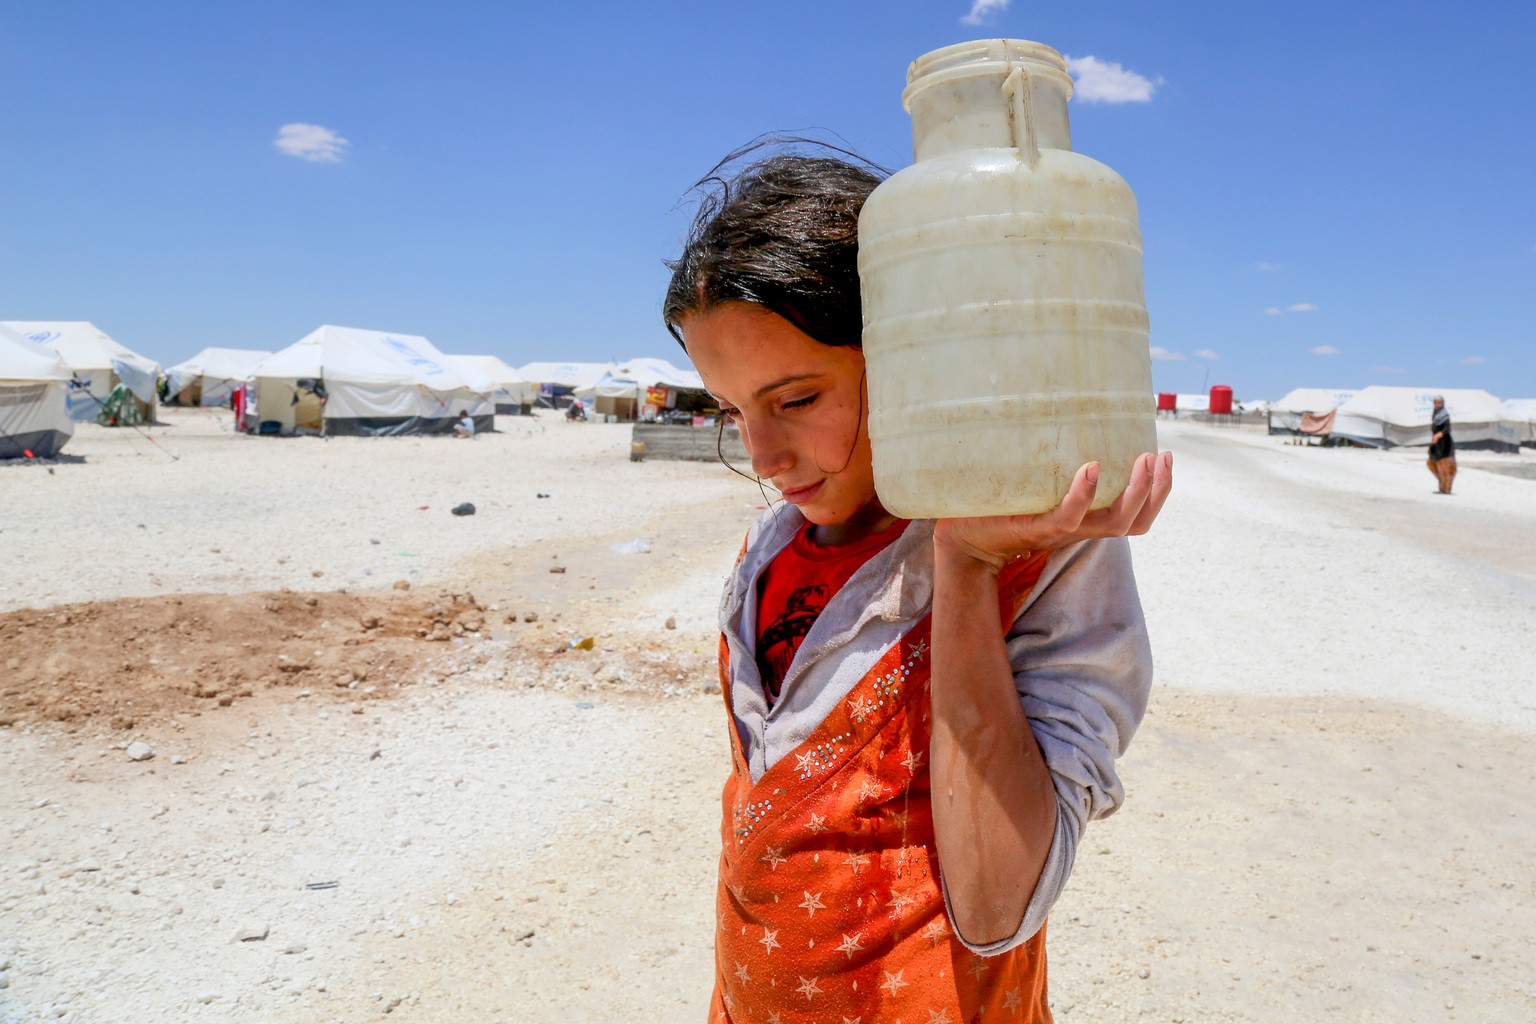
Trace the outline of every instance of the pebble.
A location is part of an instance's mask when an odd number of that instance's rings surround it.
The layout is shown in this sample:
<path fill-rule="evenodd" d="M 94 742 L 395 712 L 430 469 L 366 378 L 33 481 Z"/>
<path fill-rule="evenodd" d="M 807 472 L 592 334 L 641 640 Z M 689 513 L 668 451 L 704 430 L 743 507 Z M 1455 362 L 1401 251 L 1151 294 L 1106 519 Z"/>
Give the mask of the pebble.
<path fill-rule="evenodd" d="M 187 763 L 187 757 L 184 755 L 179 754 L 171 756 L 170 763 L 174 765 L 183 765 Z"/>
<path fill-rule="evenodd" d="M 154 749 L 148 744 L 142 741 L 135 741 L 126 748 L 126 755 L 130 761 L 139 762 L 154 758 Z"/>
<path fill-rule="evenodd" d="M 235 941 L 242 942 L 263 941 L 269 936 L 269 926 L 265 923 L 257 925 L 250 925 L 241 929 L 236 933 Z"/>
<path fill-rule="evenodd" d="M 198 1003 L 208 1004 L 219 998 L 218 992 L 207 991 L 199 994 L 197 998 Z"/>

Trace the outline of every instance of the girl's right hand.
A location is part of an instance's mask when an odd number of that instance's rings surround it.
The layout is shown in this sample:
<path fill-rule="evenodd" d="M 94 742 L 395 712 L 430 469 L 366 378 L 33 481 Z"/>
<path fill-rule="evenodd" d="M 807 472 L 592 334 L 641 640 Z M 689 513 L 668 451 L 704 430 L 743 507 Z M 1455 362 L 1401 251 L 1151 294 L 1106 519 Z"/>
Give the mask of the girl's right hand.
<path fill-rule="evenodd" d="M 1098 482 L 1099 464 L 1090 462 L 1079 469 L 1060 504 L 1045 514 L 943 519 L 935 525 L 934 541 L 936 556 L 943 553 L 977 561 L 995 572 L 1014 557 L 1087 539 L 1145 534 L 1152 526 L 1172 487 L 1172 452 L 1142 454 L 1134 463 L 1126 489 L 1109 507 L 1090 511 Z"/>

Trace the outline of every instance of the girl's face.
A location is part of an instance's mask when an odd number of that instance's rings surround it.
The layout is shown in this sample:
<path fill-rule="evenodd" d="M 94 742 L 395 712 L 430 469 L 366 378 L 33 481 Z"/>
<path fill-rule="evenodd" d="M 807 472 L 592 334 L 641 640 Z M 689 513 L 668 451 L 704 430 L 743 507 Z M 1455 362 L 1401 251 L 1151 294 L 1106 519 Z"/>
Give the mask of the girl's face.
<path fill-rule="evenodd" d="M 733 301 L 684 317 L 679 325 L 689 355 L 711 393 L 738 426 L 755 474 L 771 483 L 813 523 L 823 527 L 844 524 L 878 506 L 874 488 L 864 392 L 864 358 L 859 348 L 823 346 L 780 316 L 752 303 Z"/>

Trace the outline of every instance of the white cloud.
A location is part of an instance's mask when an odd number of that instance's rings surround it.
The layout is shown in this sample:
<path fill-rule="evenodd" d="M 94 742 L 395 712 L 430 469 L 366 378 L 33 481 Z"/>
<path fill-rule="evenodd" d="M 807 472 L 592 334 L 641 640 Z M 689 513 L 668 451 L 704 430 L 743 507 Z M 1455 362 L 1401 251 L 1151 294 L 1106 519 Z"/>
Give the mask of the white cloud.
<path fill-rule="evenodd" d="M 1405 373 L 1405 369 L 1396 367 L 1382 365 L 1372 367 L 1371 372 L 1379 374 L 1401 374 Z"/>
<path fill-rule="evenodd" d="M 1340 350 L 1330 345 L 1321 345 L 1308 350 L 1312 354 L 1322 356 L 1330 356 L 1340 354 Z"/>
<path fill-rule="evenodd" d="M 1289 312 L 1308 312 L 1315 311 L 1319 308 L 1315 305 L 1310 303 L 1298 303 L 1286 307 Z"/>
<path fill-rule="evenodd" d="M 1472 355 L 1459 360 L 1462 365 L 1477 365 L 1487 363 L 1487 358 L 1479 355 Z"/>
<path fill-rule="evenodd" d="M 1264 311 L 1266 315 L 1274 316 L 1278 316 L 1282 315 L 1282 310 L 1278 307 L 1272 306 L 1266 308 Z"/>
<path fill-rule="evenodd" d="M 1196 351 L 1192 354 L 1197 358 L 1208 360 L 1218 360 L 1221 358 L 1218 353 L 1208 348 Z"/>
<path fill-rule="evenodd" d="M 1260 261 L 1255 264 L 1257 270 L 1264 272 L 1271 272 L 1278 271 L 1284 268 L 1283 264 Z"/>
<path fill-rule="evenodd" d="M 1103 61 L 1093 56 L 1077 57 L 1067 56 L 1066 63 L 1076 82 L 1075 95 L 1080 101 L 1110 103 L 1149 102 L 1156 87 L 1164 82 L 1160 77 L 1156 82 L 1126 68 L 1116 62 Z"/>
<path fill-rule="evenodd" d="M 1182 353 L 1171 351 L 1159 346 L 1150 346 L 1150 356 L 1155 360 L 1171 361 L 1182 360 L 1186 358 Z"/>
<path fill-rule="evenodd" d="M 322 126 L 304 123 L 290 123 L 280 127 L 273 144 L 284 153 L 309 161 L 339 163 L 349 141 L 337 133 Z"/>
<path fill-rule="evenodd" d="M 979 25 L 988 14 L 1006 10 L 1011 0 L 973 0 L 970 12 L 961 18 L 961 22 L 968 25 Z"/>

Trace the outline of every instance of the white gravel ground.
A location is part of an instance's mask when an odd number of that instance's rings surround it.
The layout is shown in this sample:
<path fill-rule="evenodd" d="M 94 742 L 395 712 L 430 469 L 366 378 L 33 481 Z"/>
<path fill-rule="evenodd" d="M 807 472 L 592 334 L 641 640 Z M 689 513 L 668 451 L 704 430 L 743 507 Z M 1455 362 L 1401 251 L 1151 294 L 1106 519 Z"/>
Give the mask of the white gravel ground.
<path fill-rule="evenodd" d="M 1328 694 L 1407 702 L 1479 723 L 1536 732 L 1536 673 L 1530 629 L 1536 604 L 1536 482 L 1477 467 L 1536 467 L 1536 454 L 1462 453 L 1454 494 L 1438 495 L 1420 449 L 1382 451 L 1285 445 L 1267 435 L 1159 420 L 1160 444 L 1175 451 L 1176 491 L 1171 508 L 1152 535 L 1133 541 L 1141 592 L 1152 632 L 1160 683 L 1208 691 L 1281 696 Z"/>

